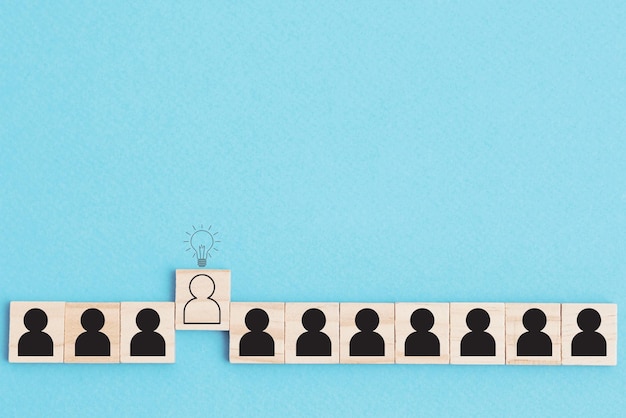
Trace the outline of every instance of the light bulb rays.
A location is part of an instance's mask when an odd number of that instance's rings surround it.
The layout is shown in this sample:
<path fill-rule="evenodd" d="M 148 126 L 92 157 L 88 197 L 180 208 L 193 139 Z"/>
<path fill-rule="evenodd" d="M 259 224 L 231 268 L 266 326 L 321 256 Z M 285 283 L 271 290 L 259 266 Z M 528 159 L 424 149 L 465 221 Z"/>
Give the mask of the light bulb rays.
<path fill-rule="evenodd" d="M 211 232 L 212 225 L 205 229 L 202 224 L 199 229 L 192 225 L 193 231 L 192 233 L 186 232 L 190 239 L 184 241 L 185 244 L 186 242 L 189 246 L 186 251 L 193 251 L 192 257 L 196 257 L 198 266 L 201 267 L 205 267 L 207 258 L 212 258 L 211 252 L 213 251 L 218 252 L 219 251 L 215 244 L 222 242 L 215 237 L 220 233 L 218 232 Z"/>

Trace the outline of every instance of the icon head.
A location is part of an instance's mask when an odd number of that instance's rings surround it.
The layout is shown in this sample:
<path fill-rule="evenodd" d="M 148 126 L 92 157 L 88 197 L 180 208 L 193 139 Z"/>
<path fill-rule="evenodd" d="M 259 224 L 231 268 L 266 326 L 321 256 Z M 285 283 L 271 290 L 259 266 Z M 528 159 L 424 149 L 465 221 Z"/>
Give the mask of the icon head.
<path fill-rule="evenodd" d="M 427 309 L 421 308 L 414 311 L 411 316 L 410 321 L 411 325 L 416 331 L 420 331 L 424 332 L 428 331 L 433 327 L 434 323 L 434 317 L 431 311 Z"/>
<path fill-rule="evenodd" d="M 26 328 L 30 331 L 38 332 L 43 330 L 47 326 L 48 320 L 46 313 L 42 310 L 38 308 L 33 308 L 26 312 L 23 321 Z"/>
<path fill-rule="evenodd" d="M 215 283 L 213 279 L 209 276 L 205 274 L 198 274 L 192 278 L 189 284 L 189 289 L 191 294 L 194 298 L 201 299 L 210 299 L 215 291 Z"/>
<path fill-rule="evenodd" d="M 522 318 L 522 322 L 525 328 L 529 331 L 534 332 L 538 332 L 542 330 L 545 326 L 547 321 L 546 316 L 542 310 L 535 308 L 533 308 L 526 311 Z"/>
<path fill-rule="evenodd" d="M 584 332 L 591 332 L 596 331 L 599 327 L 601 323 L 601 317 L 599 313 L 595 310 L 590 308 L 586 308 L 581 311 L 578 315 L 577 319 L 577 323 L 580 329 Z"/>
<path fill-rule="evenodd" d="M 160 318 L 158 313 L 154 309 L 148 308 L 144 308 L 137 314 L 136 319 L 136 324 L 138 328 L 142 331 L 147 332 L 151 332 L 157 329 L 160 323 Z"/>
<path fill-rule="evenodd" d="M 104 316 L 100 310 L 94 308 L 90 308 L 85 311 L 81 316 L 81 325 L 86 331 L 90 331 L 95 332 L 100 330 L 104 326 L 105 320 Z"/>
<path fill-rule="evenodd" d="M 246 327 L 251 331 L 256 332 L 260 332 L 265 330 L 269 324 L 269 318 L 267 314 L 264 310 L 258 308 L 254 308 L 249 311 L 246 315 L 245 320 Z"/>
<path fill-rule="evenodd" d="M 369 332 L 374 330 L 378 327 L 379 321 L 379 317 L 377 313 L 373 310 L 369 308 L 365 308 L 358 312 L 355 318 L 355 323 L 358 329 L 362 331 Z"/>
<path fill-rule="evenodd" d="M 307 310 L 302 317 L 302 324 L 304 328 L 308 331 L 314 332 L 318 332 L 325 326 L 326 320 L 325 314 L 320 310 L 316 308 L 312 308 Z"/>
<path fill-rule="evenodd" d="M 490 318 L 488 313 L 483 309 L 479 308 L 475 308 L 468 313 L 466 317 L 466 323 L 468 327 L 471 331 L 476 331 L 480 332 L 486 330 L 489 326 L 490 322 Z"/>

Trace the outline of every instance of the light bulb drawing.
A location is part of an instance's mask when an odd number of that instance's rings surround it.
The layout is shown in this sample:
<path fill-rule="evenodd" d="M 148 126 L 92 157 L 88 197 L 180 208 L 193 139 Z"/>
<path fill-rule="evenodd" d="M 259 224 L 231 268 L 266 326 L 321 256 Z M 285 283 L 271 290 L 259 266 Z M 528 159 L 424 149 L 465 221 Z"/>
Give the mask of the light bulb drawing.
<path fill-rule="evenodd" d="M 200 267 L 205 267 L 206 263 L 207 257 L 212 258 L 211 251 L 219 251 L 215 244 L 222 242 L 216 239 L 216 237 L 220 232 L 211 232 L 212 225 L 205 229 L 202 224 L 198 230 L 193 225 L 194 233 L 186 232 L 190 239 L 183 241 L 189 245 L 186 251 L 194 250 L 192 257 L 197 257 L 197 265 Z"/>

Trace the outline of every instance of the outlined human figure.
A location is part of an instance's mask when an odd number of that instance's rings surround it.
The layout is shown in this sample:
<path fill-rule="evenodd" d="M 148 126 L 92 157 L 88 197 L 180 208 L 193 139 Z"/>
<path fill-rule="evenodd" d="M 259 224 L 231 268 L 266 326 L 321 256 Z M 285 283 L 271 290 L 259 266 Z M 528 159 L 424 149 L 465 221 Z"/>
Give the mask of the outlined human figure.
<path fill-rule="evenodd" d="M 254 308 L 247 312 L 245 319 L 245 324 L 249 331 L 248 333 L 244 334 L 240 341 L 239 348 L 239 352 L 240 356 L 275 356 L 275 344 L 272 336 L 264 331 L 269 324 L 269 318 L 266 312 L 259 308 Z"/>
<path fill-rule="evenodd" d="M 48 318 L 46 313 L 42 310 L 38 308 L 33 308 L 26 312 L 23 320 L 24 324 L 28 331 L 19 338 L 18 345 L 18 356 L 53 356 L 53 342 L 51 337 L 43 331 L 46 327 L 48 323 Z"/>
<path fill-rule="evenodd" d="M 466 317 L 466 324 L 471 331 L 464 336 L 461 341 L 461 356 L 496 356 L 496 344 L 493 336 L 485 331 L 489 326 L 490 322 L 490 315 L 483 309 L 477 308 L 470 311 Z"/>
<path fill-rule="evenodd" d="M 518 338 L 517 345 L 517 356 L 552 356 L 552 342 L 550 337 L 542 331 L 546 325 L 547 321 L 545 313 L 538 308 L 532 308 L 525 312 L 522 319 L 522 323 L 527 331 Z"/>
<path fill-rule="evenodd" d="M 364 308 L 357 313 L 355 319 L 355 324 L 360 331 L 353 336 L 350 341 L 350 356 L 385 356 L 385 345 L 384 340 L 381 335 L 374 331 L 379 326 L 379 317 L 375 310 L 368 308 Z"/>
<path fill-rule="evenodd" d="M 606 339 L 600 333 L 596 332 L 601 323 L 601 315 L 594 309 L 588 308 L 582 310 L 577 317 L 577 322 L 578 326 L 582 331 L 575 336 L 572 341 L 572 356 L 607 356 L 607 346 Z"/>
<path fill-rule="evenodd" d="M 425 308 L 421 308 L 414 311 L 411 316 L 410 321 L 411 325 L 415 331 L 408 336 L 405 341 L 405 356 L 440 356 L 440 343 L 438 338 L 434 333 L 430 332 L 434 324 L 434 317 L 431 311 Z"/>
<path fill-rule="evenodd" d="M 307 331 L 299 336 L 296 343 L 296 356 L 331 356 L 331 341 L 327 334 L 321 332 L 326 323 L 326 318 L 324 313 L 320 310 L 316 308 L 311 308 L 304 312 L 302 319 L 302 325 Z"/>
<path fill-rule="evenodd" d="M 189 284 L 189 292 L 194 297 L 185 304 L 183 312 L 183 322 L 186 324 L 221 324 L 221 309 L 218 303 L 212 297 L 215 291 L 216 286 L 214 280 L 209 276 L 205 274 L 198 274 L 192 278 Z"/>
<path fill-rule="evenodd" d="M 105 323 L 105 318 L 103 314 L 99 309 L 91 308 L 83 312 L 81 316 L 81 324 L 85 332 L 79 335 L 75 343 L 75 356 L 110 356 L 110 340 L 104 333 L 100 332 Z"/>
<path fill-rule="evenodd" d="M 148 308 L 144 308 L 136 314 L 136 324 L 140 331 L 131 339 L 130 356 L 166 356 L 166 345 L 163 336 L 155 331 L 158 327 L 160 323 L 160 316 L 154 309 Z"/>

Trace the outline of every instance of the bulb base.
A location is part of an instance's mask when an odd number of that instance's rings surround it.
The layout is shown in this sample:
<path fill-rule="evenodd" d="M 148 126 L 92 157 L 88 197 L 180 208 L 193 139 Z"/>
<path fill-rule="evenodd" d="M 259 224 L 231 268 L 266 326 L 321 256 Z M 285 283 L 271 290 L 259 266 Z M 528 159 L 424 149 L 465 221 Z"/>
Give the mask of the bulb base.
<path fill-rule="evenodd" d="M 197 263 L 199 267 L 205 267 L 206 265 L 206 259 L 204 258 L 199 258 Z"/>

